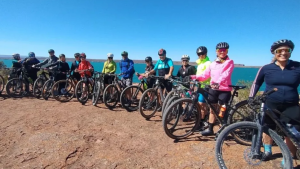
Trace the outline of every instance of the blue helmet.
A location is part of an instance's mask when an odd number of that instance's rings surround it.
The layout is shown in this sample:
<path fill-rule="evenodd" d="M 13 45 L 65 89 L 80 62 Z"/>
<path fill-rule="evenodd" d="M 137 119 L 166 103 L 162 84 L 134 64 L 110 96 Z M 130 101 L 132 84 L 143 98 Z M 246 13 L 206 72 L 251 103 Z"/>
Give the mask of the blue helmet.
<path fill-rule="evenodd" d="M 20 60 L 20 54 L 16 53 L 15 53 L 12 55 L 15 60 Z"/>
<path fill-rule="evenodd" d="M 35 53 L 33 52 L 29 52 L 28 55 L 29 57 L 33 57 L 34 58 L 35 57 Z"/>

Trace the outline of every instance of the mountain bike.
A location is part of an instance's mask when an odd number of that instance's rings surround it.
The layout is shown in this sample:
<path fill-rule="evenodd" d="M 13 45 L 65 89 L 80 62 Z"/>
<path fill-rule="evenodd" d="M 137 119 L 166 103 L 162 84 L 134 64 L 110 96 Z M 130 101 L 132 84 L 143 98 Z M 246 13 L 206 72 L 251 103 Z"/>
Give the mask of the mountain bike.
<path fill-rule="evenodd" d="M 48 80 L 44 83 L 42 90 L 42 95 L 43 99 L 48 100 L 49 96 L 50 97 L 52 93 L 52 88 L 54 84 L 56 81 L 55 76 L 56 78 L 57 74 L 61 73 L 65 73 L 66 72 L 61 72 L 56 69 L 48 69 L 49 72 L 51 72 L 51 75 L 50 75 Z"/>
<path fill-rule="evenodd" d="M 284 134 L 286 136 L 290 139 L 297 149 L 296 157 L 300 160 L 300 139 L 295 136 L 295 134 L 290 131 L 291 125 L 284 122 L 280 120 L 276 114 L 283 115 L 282 113 L 277 110 L 273 110 L 268 108 L 265 104 L 267 96 L 274 92 L 278 90 L 276 88 L 267 92 L 262 95 L 255 98 L 254 103 L 250 104 L 251 107 L 254 107 L 257 102 L 260 106 L 259 113 L 256 113 L 255 121 L 251 122 L 247 121 L 235 123 L 225 128 L 220 134 L 216 142 L 215 157 L 217 161 L 220 168 L 225 169 L 230 167 L 231 168 L 235 166 L 231 161 L 232 158 L 238 159 L 240 168 L 244 168 L 248 165 L 254 166 L 258 165 L 262 165 L 262 167 L 281 168 L 281 167 L 290 169 L 293 168 L 293 163 L 290 151 L 286 144 L 284 142 L 281 136 L 277 133 L 271 129 L 264 122 L 266 114 L 272 119 Z M 273 148 L 273 154 L 276 154 L 270 162 L 261 163 L 265 152 L 261 152 L 262 146 L 262 134 L 264 133 L 270 136 L 279 147 Z M 233 133 L 240 133 L 248 136 L 252 141 L 250 146 L 245 146 L 234 144 L 231 140 L 229 135 Z M 283 156 L 284 162 L 284 166 L 281 162 L 282 158 Z M 253 108 L 252 110 L 254 111 L 257 109 Z M 231 151 L 230 155 L 227 154 Z M 234 153 L 235 157 L 232 157 Z M 300 121 L 296 122 L 300 123 Z"/>
<path fill-rule="evenodd" d="M 71 76 L 70 71 L 65 74 L 67 74 L 67 78 L 64 80 L 60 80 L 54 83 L 53 87 L 52 88 L 52 95 L 55 100 L 62 102 L 67 102 L 74 98 L 75 92 L 75 85 L 77 84 L 77 80 Z"/>
<path fill-rule="evenodd" d="M 95 72 L 94 75 L 94 82 L 92 100 L 93 105 L 96 106 L 98 102 L 98 100 L 101 100 L 102 101 L 104 90 L 104 78 L 103 74 L 99 72 Z"/>
<path fill-rule="evenodd" d="M 30 93 L 31 93 L 33 84 L 32 79 L 27 76 L 26 70 L 23 64 L 22 68 L 18 69 L 17 71 L 19 75 L 19 77 L 17 78 L 13 78 L 8 81 L 6 85 L 6 92 L 8 96 L 15 98 L 20 98 L 26 96 Z"/>
<path fill-rule="evenodd" d="M 35 81 L 33 87 L 33 96 L 37 98 L 40 98 L 41 95 L 43 90 L 43 87 L 45 83 L 48 79 L 47 74 L 50 74 L 44 70 L 49 70 L 46 68 L 39 68 L 41 71 L 38 77 Z"/>
<path fill-rule="evenodd" d="M 145 89 L 146 91 L 148 87 L 147 80 L 146 80 L 143 78 L 142 78 L 137 86 L 135 85 L 129 86 L 124 89 L 121 93 L 120 100 L 122 107 L 126 109 L 128 112 L 135 111 L 138 109 L 140 98 L 144 91 Z"/>
<path fill-rule="evenodd" d="M 242 108 L 247 106 L 247 102 L 242 102 L 237 106 L 232 105 L 233 99 L 238 96 L 238 90 L 246 88 L 246 86 L 236 86 L 230 85 L 233 89 L 233 93 L 229 101 L 226 105 L 226 112 L 224 117 L 222 118 L 218 116 L 219 112 L 219 109 L 214 107 L 208 99 L 209 92 L 205 88 L 201 88 L 201 84 L 197 81 L 193 80 L 190 87 L 191 97 L 189 98 L 182 98 L 177 100 L 168 107 L 164 113 L 162 122 L 165 133 L 172 139 L 182 139 L 187 137 L 191 135 L 195 130 L 199 128 L 200 120 L 200 114 L 201 110 L 198 101 L 199 94 L 202 94 L 205 100 L 207 105 L 213 112 L 216 117 L 217 121 L 221 126 L 219 130 L 216 134 L 216 137 L 218 137 L 219 133 L 231 122 L 229 117 L 234 116 L 234 120 L 239 121 L 252 121 L 255 115 L 251 113 L 243 111 L 245 110 Z M 246 140 L 241 136 L 234 133 L 234 138 L 239 142 L 246 144 L 250 144 L 250 140 Z M 236 116 L 235 114 L 239 114 L 241 116 Z"/>
<path fill-rule="evenodd" d="M 121 79 L 120 79 L 117 77 L 122 75 L 120 73 L 119 75 L 113 74 L 107 74 L 105 75 L 114 76 L 114 80 L 113 80 L 112 84 L 108 85 L 105 89 L 103 95 L 103 101 L 105 105 L 108 109 L 112 109 L 115 108 L 116 104 L 120 101 L 120 93 L 126 88 L 126 84 L 123 83 Z"/>
<path fill-rule="evenodd" d="M 166 89 L 164 93 L 163 88 L 165 88 L 164 83 L 165 77 L 163 76 L 149 76 L 149 78 L 153 78 L 156 79 L 155 83 L 153 88 L 147 89 L 142 95 L 139 104 L 139 109 L 138 109 L 141 115 L 147 120 L 154 116 L 155 113 L 159 110 L 161 110 L 161 107 L 164 101 L 167 94 Z M 168 80 L 166 81 L 170 82 L 170 80 Z"/>

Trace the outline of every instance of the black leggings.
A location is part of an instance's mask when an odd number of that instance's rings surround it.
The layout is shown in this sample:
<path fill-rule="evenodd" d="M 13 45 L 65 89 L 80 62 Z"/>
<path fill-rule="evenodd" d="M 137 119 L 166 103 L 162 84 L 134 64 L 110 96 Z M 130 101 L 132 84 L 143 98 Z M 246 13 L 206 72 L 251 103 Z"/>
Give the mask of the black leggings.
<path fill-rule="evenodd" d="M 266 101 L 266 106 L 272 110 L 274 110 L 274 109 L 282 113 L 284 115 L 281 115 L 277 113 L 274 112 L 277 117 L 283 121 L 291 124 L 299 131 L 300 131 L 300 126 L 299 122 L 295 121 L 296 120 L 300 121 L 300 108 L 298 103 L 282 103 L 274 102 L 270 99 Z M 274 121 L 267 115 L 265 117 L 265 122 L 270 128 L 275 129 L 276 127 L 276 125 Z M 289 117 L 291 118 L 288 118 Z"/>
<path fill-rule="evenodd" d="M 231 92 L 229 91 L 221 91 L 217 90 L 209 89 L 209 93 L 208 98 L 209 101 L 214 104 L 219 102 L 220 105 L 227 104 L 229 101 L 231 96 Z"/>

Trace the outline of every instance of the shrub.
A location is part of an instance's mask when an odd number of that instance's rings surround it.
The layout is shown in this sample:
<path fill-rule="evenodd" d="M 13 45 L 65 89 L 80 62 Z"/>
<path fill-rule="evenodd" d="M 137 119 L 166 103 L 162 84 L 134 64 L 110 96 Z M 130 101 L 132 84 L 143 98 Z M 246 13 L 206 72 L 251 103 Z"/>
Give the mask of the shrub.
<path fill-rule="evenodd" d="M 8 68 L 7 67 L 2 60 L 1 62 L 0 60 L 0 74 L 4 79 L 5 83 L 7 81 L 8 77 L 8 76 L 10 73 L 10 71 L 4 68 Z"/>

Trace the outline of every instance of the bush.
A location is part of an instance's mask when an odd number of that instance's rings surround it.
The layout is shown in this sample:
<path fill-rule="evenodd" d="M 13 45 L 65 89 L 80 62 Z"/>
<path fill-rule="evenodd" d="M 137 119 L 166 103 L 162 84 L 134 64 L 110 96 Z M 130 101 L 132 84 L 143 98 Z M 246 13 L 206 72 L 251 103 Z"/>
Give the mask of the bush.
<path fill-rule="evenodd" d="M 4 68 L 8 68 L 7 67 L 2 60 L 1 62 L 0 60 L 0 74 L 4 79 L 5 83 L 7 81 L 8 77 L 8 76 L 10 73 L 10 71 Z"/>
<path fill-rule="evenodd" d="M 235 104 L 241 101 L 246 100 L 247 100 L 249 96 L 250 90 L 251 87 L 253 82 L 252 81 L 248 81 L 240 80 L 237 82 L 237 85 L 243 86 L 247 86 L 245 87 L 247 88 L 238 90 L 238 97 L 235 97 L 233 101 L 234 105 Z"/>

